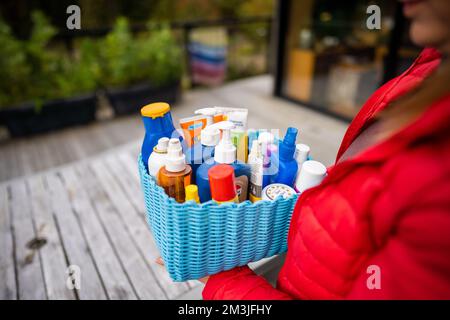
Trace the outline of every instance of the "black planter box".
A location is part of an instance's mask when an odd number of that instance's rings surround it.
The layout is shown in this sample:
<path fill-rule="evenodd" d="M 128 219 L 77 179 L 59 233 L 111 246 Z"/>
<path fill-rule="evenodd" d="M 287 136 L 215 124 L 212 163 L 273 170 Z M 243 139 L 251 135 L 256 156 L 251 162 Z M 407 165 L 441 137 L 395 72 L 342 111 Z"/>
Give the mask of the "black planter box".
<path fill-rule="evenodd" d="M 54 100 L 44 103 L 41 109 L 37 111 L 33 103 L 27 103 L 14 107 L 0 110 L 0 123 L 6 126 L 13 137 L 23 136 L 46 132 L 71 126 L 85 124 L 95 120 L 96 108 L 96 98 L 95 94 L 90 94 L 67 99 L 60 99 Z"/>
<path fill-rule="evenodd" d="M 160 87 L 156 87 L 146 83 L 132 86 L 127 88 L 109 89 L 106 90 L 106 94 L 114 110 L 116 115 L 124 115 L 139 112 L 142 106 L 155 102 L 161 102 L 174 103 L 178 98 L 180 94 L 180 82 Z"/>

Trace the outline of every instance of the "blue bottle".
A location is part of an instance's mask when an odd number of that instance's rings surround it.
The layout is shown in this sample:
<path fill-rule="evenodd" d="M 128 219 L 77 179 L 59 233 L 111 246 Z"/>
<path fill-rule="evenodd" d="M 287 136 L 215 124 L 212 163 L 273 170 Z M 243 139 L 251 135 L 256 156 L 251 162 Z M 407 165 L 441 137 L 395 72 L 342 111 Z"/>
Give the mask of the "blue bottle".
<path fill-rule="evenodd" d="M 247 130 L 248 142 L 248 154 L 249 152 L 250 154 L 253 143 L 254 140 L 258 140 L 258 134 L 259 134 L 258 130 L 253 129 L 249 129 Z"/>
<path fill-rule="evenodd" d="M 263 188 L 272 183 L 274 176 L 278 173 L 279 163 L 279 155 L 278 146 L 276 143 L 272 143 L 267 145 L 264 151 L 263 158 Z"/>
<path fill-rule="evenodd" d="M 147 105 L 141 108 L 141 114 L 145 129 L 145 135 L 141 150 L 142 159 L 147 170 L 148 170 L 148 159 L 159 139 L 163 137 L 176 137 L 182 140 L 181 137 L 174 127 L 170 111 L 170 104 L 159 102 Z"/>
<path fill-rule="evenodd" d="M 236 160 L 236 147 L 232 144 L 230 136 L 230 131 L 234 126 L 233 124 L 227 121 L 222 122 L 220 127 L 223 131 L 222 138 L 219 144 L 215 147 L 214 156 L 214 162 L 208 161 L 199 166 L 196 173 L 196 183 L 198 187 L 199 196 L 201 203 L 211 200 L 211 195 L 208 174 L 208 170 L 218 164 L 228 164 L 232 166 L 234 170 L 237 193 L 239 198 L 239 203 L 247 200 L 250 177 L 251 173 L 249 165 Z"/>
<path fill-rule="evenodd" d="M 298 166 L 297 162 L 294 157 L 296 146 L 296 139 L 298 131 L 296 128 L 289 127 L 283 140 L 279 145 L 279 148 L 278 152 L 279 156 L 278 167 L 278 172 L 273 177 L 271 183 L 280 183 L 285 184 L 289 186 L 293 186 L 296 175 L 298 170 Z"/>

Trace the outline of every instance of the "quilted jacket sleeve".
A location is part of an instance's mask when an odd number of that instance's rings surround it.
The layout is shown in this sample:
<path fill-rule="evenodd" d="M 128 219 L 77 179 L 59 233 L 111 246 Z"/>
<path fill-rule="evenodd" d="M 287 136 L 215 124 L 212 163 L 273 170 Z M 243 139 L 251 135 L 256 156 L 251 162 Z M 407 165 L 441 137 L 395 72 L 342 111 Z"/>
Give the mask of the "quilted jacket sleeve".
<path fill-rule="evenodd" d="M 293 299 L 288 295 L 275 289 L 262 277 L 257 275 L 248 267 L 240 267 L 214 275 L 209 278 L 203 291 L 203 298 L 206 300 L 286 300 Z"/>

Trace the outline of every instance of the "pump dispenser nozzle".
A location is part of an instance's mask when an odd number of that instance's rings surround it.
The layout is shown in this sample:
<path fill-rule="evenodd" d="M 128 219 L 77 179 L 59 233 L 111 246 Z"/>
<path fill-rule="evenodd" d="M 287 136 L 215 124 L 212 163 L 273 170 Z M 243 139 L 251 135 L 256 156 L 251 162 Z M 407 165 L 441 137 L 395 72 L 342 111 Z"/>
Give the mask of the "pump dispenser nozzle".
<path fill-rule="evenodd" d="M 295 152 L 296 146 L 296 140 L 298 132 L 298 129 L 291 127 L 289 127 L 283 140 L 279 147 L 279 154 L 280 158 L 285 159 L 289 159 L 293 157 Z"/>
<path fill-rule="evenodd" d="M 201 144 L 205 146 L 210 146 L 212 147 L 217 145 L 220 141 L 220 130 L 224 128 L 226 128 L 233 124 L 232 122 L 228 121 L 223 121 L 213 124 L 209 125 L 202 130 L 201 133 Z"/>
<path fill-rule="evenodd" d="M 230 164 L 236 161 L 236 148 L 231 141 L 231 135 L 230 131 L 236 126 L 232 122 L 228 121 L 224 121 L 217 123 L 217 128 L 222 130 L 222 138 L 219 143 L 215 148 L 215 152 L 214 159 L 216 162 L 221 163 Z"/>
<path fill-rule="evenodd" d="M 185 155 L 183 153 L 180 141 L 177 138 L 173 138 L 169 140 L 169 143 L 167 151 L 167 155 L 166 164 L 165 166 L 167 171 L 172 172 L 180 172 L 186 169 Z"/>

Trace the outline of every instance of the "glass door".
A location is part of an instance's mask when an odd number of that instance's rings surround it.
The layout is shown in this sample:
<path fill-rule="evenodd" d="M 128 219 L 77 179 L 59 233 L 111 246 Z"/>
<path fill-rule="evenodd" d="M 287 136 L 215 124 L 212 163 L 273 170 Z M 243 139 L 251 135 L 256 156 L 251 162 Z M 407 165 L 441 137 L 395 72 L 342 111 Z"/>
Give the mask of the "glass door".
<path fill-rule="evenodd" d="M 394 23 L 396 2 L 387 0 L 374 2 L 381 8 L 381 29 L 369 30 L 365 24 L 369 16 L 366 12 L 368 6 L 374 3 L 373 1 L 359 0 L 346 0 L 344 6 L 341 1 L 321 0 L 308 0 L 298 1 L 292 0 L 287 7 L 287 21 L 283 52 L 283 67 L 281 83 L 281 95 L 317 108 L 322 109 L 347 118 L 352 118 L 371 94 L 373 93 L 383 80 L 385 59 L 388 55 L 389 42 Z"/>

